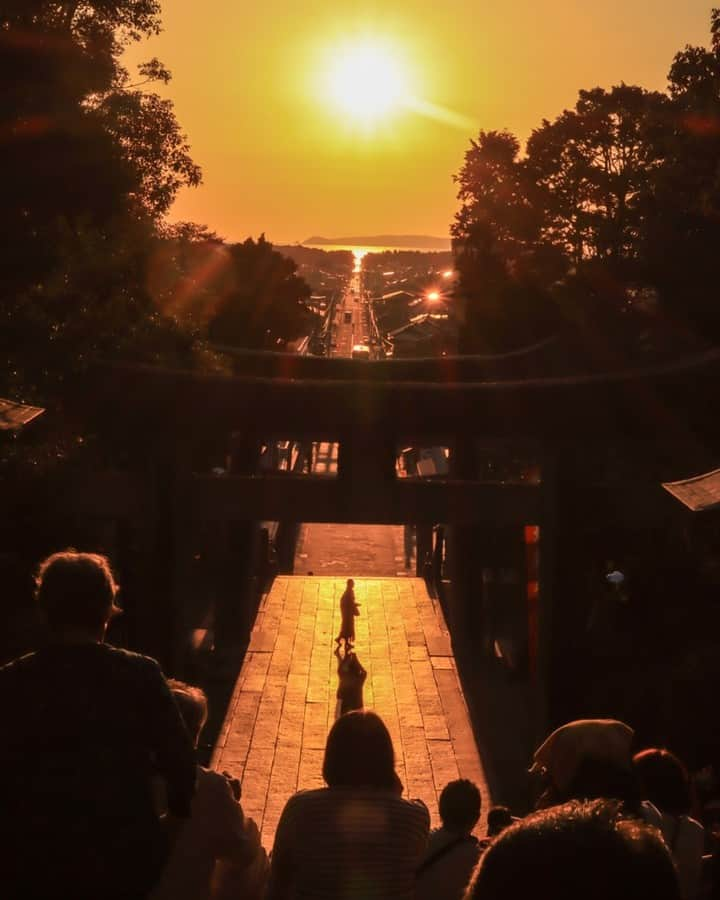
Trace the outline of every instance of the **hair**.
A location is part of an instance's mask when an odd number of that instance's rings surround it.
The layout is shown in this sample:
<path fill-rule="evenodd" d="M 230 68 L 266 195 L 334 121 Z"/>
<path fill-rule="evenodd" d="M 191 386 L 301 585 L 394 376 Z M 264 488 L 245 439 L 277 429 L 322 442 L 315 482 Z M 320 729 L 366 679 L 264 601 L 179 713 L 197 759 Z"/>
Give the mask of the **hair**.
<path fill-rule="evenodd" d="M 168 683 L 188 732 L 192 740 L 196 745 L 208 717 L 208 706 L 206 694 L 198 687 L 189 685 L 176 679 L 168 679 Z"/>
<path fill-rule="evenodd" d="M 636 754 L 632 760 L 640 785 L 643 797 L 653 803 L 660 811 L 676 816 L 687 814 L 691 810 L 692 798 L 689 775 L 687 769 L 679 758 L 666 749 L 650 748 Z"/>
<path fill-rule="evenodd" d="M 575 801 L 536 813 L 512 825 L 495 838 L 482 857 L 465 895 L 465 900 L 545 900 L 608 900 L 635 900 L 646 897 L 656 900 L 680 900 L 678 881 L 670 854 L 657 831 L 637 820 L 623 817 L 620 803 L 610 801 L 596 800 L 584 803 Z"/>
<path fill-rule="evenodd" d="M 118 589 L 108 559 L 103 555 L 79 552 L 69 549 L 50 555 L 39 565 L 35 578 L 35 597 L 51 628 L 77 627 L 96 630 L 105 626 L 113 613 L 119 611 L 114 602 Z"/>
<path fill-rule="evenodd" d="M 328 735 L 325 751 L 322 774 L 325 781 L 329 787 L 364 787 L 393 790 L 401 789 L 401 783 L 395 771 L 395 755 L 391 737 L 381 718 L 371 711 L 359 710 L 347 713 L 336 720 Z"/>
<path fill-rule="evenodd" d="M 468 832 L 475 826 L 479 818 L 481 809 L 481 796 L 478 787 L 472 782 L 466 779 L 460 779 L 448 783 L 442 791 L 439 800 L 439 812 L 444 826 L 453 830 Z"/>
<path fill-rule="evenodd" d="M 487 818 L 488 832 L 488 836 L 493 837 L 501 833 L 506 828 L 513 824 L 514 820 L 509 808 L 500 805 L 491 808 L 488 812 Z"/>

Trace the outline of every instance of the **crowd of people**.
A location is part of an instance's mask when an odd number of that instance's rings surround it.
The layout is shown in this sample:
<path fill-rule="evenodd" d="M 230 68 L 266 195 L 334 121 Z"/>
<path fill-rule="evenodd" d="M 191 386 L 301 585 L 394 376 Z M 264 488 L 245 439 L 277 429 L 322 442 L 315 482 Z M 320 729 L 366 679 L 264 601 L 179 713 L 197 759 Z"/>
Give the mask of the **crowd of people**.
<path fill-rule="evenodd" d="M 0 668 L 0 702 L 6 714 L 1 786 L 2 896 L 12 900 L 203 900 L 313 898 L 365 900 L 563 900 L 573 898 L 629 900 L 718 900 L 720 892 L 711 835 L 695 817 L 692 782 L 682 762 L 667 749 L 647 748 L 635 754 L 633 729 L 616 720 L 581 720 L 558 727 L 536 751 L 530 771 L 538 786 L 535 812 L 521 818 L 502 806 L 488 810 L 486 836 L 478 837 L 482 810 L 480 789 L 468 780 L 452 781 L 439 794 L 440 827 L 432 830 L 426 804 L 405 797 L 390 734 L 379 716 L 358 706 L 356 694 L 342 693 L 340 713 L 327 737 L 322 773 L 326 787 L 295 793 L 283 809 L 272 848 L 263 848 L 257 825 L 242 813 L 241 785 L 230 776 L 196 765 L 195 750 L 208 713 L 206 697 L 199 688 L 165 678 L 155 660 L 105 644 L 106 627 L 116 612 L 117 585 L 105 557 L 68 551 L 51 556 L 38 568 L 36 597 L 51 636 L 42 647 Z M 342 633 L 349 667 L 352 661 L 350 620 Z"/>

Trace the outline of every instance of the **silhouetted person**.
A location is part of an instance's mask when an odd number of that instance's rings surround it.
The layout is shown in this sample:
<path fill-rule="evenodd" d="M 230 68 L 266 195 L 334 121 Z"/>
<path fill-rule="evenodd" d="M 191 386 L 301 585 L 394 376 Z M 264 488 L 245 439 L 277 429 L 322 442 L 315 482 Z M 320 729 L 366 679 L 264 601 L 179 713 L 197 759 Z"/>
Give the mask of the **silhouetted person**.
<path fill-rule="evenodd" d="M 494 838 L 519 819 L 513 816 L 508 808 L 501 805 L 492 807 L 488 812 L 487 817 L 487 833 L 486 837 L 480 840 L 481 851 L 485 851 Z"/>
<path fill-rule="evenodd" d="M 196 789 L 192 802 L 191 817 L 184 822 L 177 835 L 169 858 L 158 884 L 151 896 L 152 900 L 209 900 L 218 896 L 219 884 L 224 883 L 223 895 L 233 894 L 244 898 L 259 897 L 264 891 L 267 874 L 267 857 L 261 846 L 258 828 L 253 819 L 245 819 L 240 803 L 240 783 L 228 776 L 196 765 Z M 207 698 L 201 689 L 170 679 L 170 687 L 195 748 L 208 716 Z"/>
<path fill-rule="evenodd" d="M 355 600 L 354 587 L 354 579 L 348 579 L 346 589 L 340 599 L 341 621 L 340 631 L 335 643 L 339 645 L 344 640 L 346 650 L 354 643 L 355 637 L 355 626 L 354 622 L 355 616 L 359 615 L 359 607 Z"/>
<path fill-rule="evenodd" d="M 195 784 L 195 767 L 192 745 L 165 678 L 155 660 L 103 644 L 107 624 L 115 612 L 116 584 L 105 557 L 68 551 L 51 556 L 39 567 L 36 599 L 50 626 L 50 644 L 0 668 L 0 704 L 7 724 L 0 745 L 0 845 L 3 853 L 2 896 L 10 898 L 71 898 L 75 900 L 132 900 L 145 897 L 157 878 L 166 856 L 165 833 L 154 808 L 152 782 L 154 774 L 165 779 L 170 817 L 188 817 Z"/>
<path fill-rule="evenodd" d="M 323 767 L 326 788 L 299 792 L 287 802 L 278 825 L 271 860 L 271 876 L 267 900 L 296 897 L 308 900 L 336 898 L 382 898 L 386 900 L 413 900 L 415 873 L 425 851 L 429 826 L 429 813 L 422 801 L 402 799 L 403 786 L 396 772 L 392 740 L 382 720 L 370 711 L 354 711 L 337 719 L 328 736 Z"/>
<path fill-rule="evenodd" d="M 494 806 L 488 811 L 487 822 L 487 834 L 489 838 L 494 838 L 507 828 L 511 826 L 517 819 L 512 816 L 510 809 L 504 806 Z"/>
<path fill-rule="evenodd" d="M 466 900 L 608 900 L 680 900 L 677 878 L 669 853 L 657 831 L 636 819 L 623 817 L 621 803 L 597 800 L 583 803 L 575 801 L 538 812 L 512 825 L 495 838 L 483 855 L 466 894 Z"/>
<path fill-rule="evenodd" d="M 338 679 L 337 698 L 339 702 L 338 714 L 343 715 L 349 712 L 363 708 L 363 686 L 367 677 L 367 673 L 353 650 L 349 648 L 342 657 L 338 646 L 334 652 L 338 659 L 337 675 Z"/>
<path fill-rule="evenodd" d="M 680 759 L 665 749 L 648 749 L 633 756 L 633 763 L 638 779 L 641 795 L 658 809 L 662 817 L 660 828 L 676 866 L 684 900 L 694 900 L 698 895 L 701 885 L 705 836 L 702 825 L 689 816 L 692 800 L 689 774 Z"/>
<path fill-rule="evenodd" d="M 434 900 L 439 897 L 445 900 L 461 900 L 481 853 L 481 845 L 471 832 L 478 822 L 481 809 L 481 793 L 474 783 L 464 778 L 447 784 L 439 797 L 439 811 L 443 826 L 430 832 L 427 852 L 417 874 L 416 900 Z"/>
<path fill-rule="evenodd" d="M 537 804 L 538 807 L 550 807 L 573 799 L 584 800 L 603 798 L 623 801 L 626 810 L 645 818 L 652 824 L 658 824 L 659 813 L 649 804 L 643 808 L 636 779 L 632 766 L 632 753 L 633 729 L 618 720 L 587 719 L 570 722 L 555 730 L 535 752 L 531 772 L 539 773 L 544 781 L 544 790 Z"/>

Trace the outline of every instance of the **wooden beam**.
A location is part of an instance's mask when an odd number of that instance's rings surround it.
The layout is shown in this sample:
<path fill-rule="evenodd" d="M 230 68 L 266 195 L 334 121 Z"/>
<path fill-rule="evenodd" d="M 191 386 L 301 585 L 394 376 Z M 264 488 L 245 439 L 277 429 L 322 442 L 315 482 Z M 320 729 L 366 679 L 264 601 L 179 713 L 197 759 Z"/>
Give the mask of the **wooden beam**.
<path fill-rule="evenodd" d="M 369 485 L 362 491 L 354 490 L 337 479 L 312 476 L 231 476 L 193 476 L 187 494 L 192 516 L 209 519 L 247 519 L 251 520 L 401 524 L 405 522 L 436 523 L 482 522 L 488 524 L 522 524 L 538 521 L 541 507 L 540 489 L 534 485 L 514 484 L 486 484 L 457 481 L 436 481 L 407 479 L 379 486 Z"/>
<path fill-rule="evenodd" d="M 137 367 L 106 367 L 97 370 L 81 392 L 86 411 L 107 428 L 133 428 L 150 437 L 198 440 L 199 436 L 238 430 L 247 435 L 335 441 L 350 430 L 358 434 L 364 429 L 400 440 L 411 440 L 424 445 L 452 443 L 453 435 L 494 437 L 498 439 L 554 441 L 563 437 L 574 442 L 608 442 L 617 438 L 657 442 L 657 437 L 687 445 L 720 436 L 720 424 L 708 412 L 708 403 L 720 387 L 720 353 L 715 352 L 670 366 L 598 376 L 559 377 L 469 382 L 455 380 L 422 382 L 365 380 L 359 377 L 342 380 L 220 376 Z"/>

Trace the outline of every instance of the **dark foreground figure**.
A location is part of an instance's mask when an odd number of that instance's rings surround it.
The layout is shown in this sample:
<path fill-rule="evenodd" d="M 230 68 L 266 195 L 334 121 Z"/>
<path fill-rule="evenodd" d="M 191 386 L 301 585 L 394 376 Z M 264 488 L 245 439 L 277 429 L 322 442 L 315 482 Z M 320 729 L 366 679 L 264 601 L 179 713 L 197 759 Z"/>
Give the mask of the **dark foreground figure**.
<path fill-rule="evenodd" d="M 244 815 L 240 802 L 240 783 L 227 775 L 198 765 L 195 794 L 192 803 L 191 817 L 183 822 L 177 834 L 166 866 L 158 884 L 151 895 L 151 900 L 221 900 L 260 900 L 264 895 L 268 871 L 267 856 L 260 843 L 260 836 L 256 823 Z M 207 699 L 202 689 L 171 679 L 170 685 L 184 721 L 196 748 L 208 714 Z"/>
<path fill-rule="evenodd" d="M 478 787 L 467 779 L 459 779 L 447 784 L 441 793 L 439 800 L 439 811 L 443 826 L 431 831 L 426 856 L 417 872 L 416 891 L 416 900 L 461 900 L 481 853 L 481 844 L 472 834 L 481 813 L 481 796 Z"/>
<path fill-rule="evenodd" d="M 323 766 L 326 788 L 299 792 L 288 801 L 279 820 L 271 861 L 271 879 L 267 900 L 279 900 L 302 897 L 306 900 L 415 900 L 415 874 L 425 852 L 429 827 L 429 813 L 422 801 L 402 799 L 403 786 L 396 772 L 392 740 L 384 724 L 375 713 L 357 710 L 339 718 L 328 735 Z"/>
<path fill-rule="evenodd" d="M 14 900 L 49 898 L 80 900 L 127 900 L 145 897 L 159 875 L 166 853 L 165 833 L 153 807 L 152 778 L 158 774 L 166 783 L 169 817 L 188 817 L 196 778 L 192 744 L 162 672 L 154 660 L 103 644 L 107 624 L 116 610 L 114 602 L 117 587 L 104 557 L 68 552 L 50 557 L 41 567 L 37 579 L 37 600 L 50 625 L 51 643 L 0 669 L 0 697 L 6 724 L 0 748 L 0 840 L 3 852 L 1 896 Z"/>
<path fill-rule="evenodd" d="M 669 852 L 657 830 L 636 819 L 625 815 L 621 804 L 615 801 L 595 800 L 587 802 L 574 801 L 538 812 L 511 826 L 493 841 L 482 857 L 466 895 L 466 900 L 623 900 L 681 900 L 677 878 Z"/>

